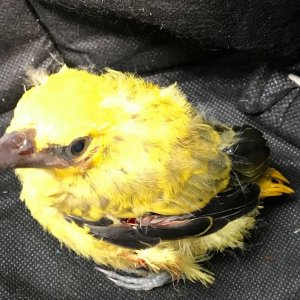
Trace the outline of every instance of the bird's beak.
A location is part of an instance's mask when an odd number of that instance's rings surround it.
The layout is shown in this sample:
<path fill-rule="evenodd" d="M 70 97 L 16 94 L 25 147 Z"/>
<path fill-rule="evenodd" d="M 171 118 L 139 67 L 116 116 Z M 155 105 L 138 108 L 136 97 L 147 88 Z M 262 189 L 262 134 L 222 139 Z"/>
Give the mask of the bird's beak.
<path fill-rule="evenodd" d="M 0 140 L 0 169 L 19 168 L 64 168 L 68 166 L 67 162 L 61 158 L 57 157 L 47 150 L 43 150 L 38 152 L 35 145 L 35 139 L 36 133 L 34 129 L 27 129 L 19 131 L 15 131 L 4 135 Z"/>

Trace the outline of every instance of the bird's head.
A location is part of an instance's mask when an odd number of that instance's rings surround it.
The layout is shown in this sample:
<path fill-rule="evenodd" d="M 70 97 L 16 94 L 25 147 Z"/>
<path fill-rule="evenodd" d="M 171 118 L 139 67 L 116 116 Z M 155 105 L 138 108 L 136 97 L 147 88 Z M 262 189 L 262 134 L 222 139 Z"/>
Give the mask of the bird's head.
<path fill-rule="evenodd" d="M 122 152 L 127 158 L 131 155 L 134 144 L 137 153 L 138 146 L 143 147 L 150 141 L 154 144 L 162 144 L 175 139 L 176 132 L 182 128 L 189 119 L 184 112 L 190 108 L 178 90 L 173 86 L 164 89 L 130 75 L 111 70 L 99 76 L 83 70 L 70 69 L 64 66 L 58 73 L 48 76 L 41 76 L 39 72 L 34 73 L 32 81 L 37 84 L 23 94 L 14 111 L 14 116 L 5 134 L 0 140 L 0 169 L 11 168 L 38 168 L 62 170 L 72 170 L 76 172 L 81 172 L 94 165 L 101 166 L 101 161 L 110 153 L 115 152 L 122 161 Z M 174 129 L 166 125 L 180 118 L 180 120 Z M 169 140 L 165 140 L 165 136 L 170 136 Z M 132 154 L 134 160 L 136 154 Z"/>
<path fill-rule="evenodd" d="M 92 165 L 97 163 L 105 153 L 105 147 L 108 143 L 107 138 L 107 129 L 112 127 L 118 117 L 120 123 L 126 116 L 115 111 L 111 99 L 115 97 L 118 90 L 111 82 L 119 73 L 111 71 L 107 75 L 99 76 L 83 71 L 63 67 L 58 73 L 50 76 L 42 76 L 36 72 L 34 81 L 39 83 L 26 92 L 20 100 L 14 112 L 14 116 L 5 134 L 0 140 L 0 168 L 38 168 L 64 170 L 72 170 L 76 172 L 84 171 Z"/>

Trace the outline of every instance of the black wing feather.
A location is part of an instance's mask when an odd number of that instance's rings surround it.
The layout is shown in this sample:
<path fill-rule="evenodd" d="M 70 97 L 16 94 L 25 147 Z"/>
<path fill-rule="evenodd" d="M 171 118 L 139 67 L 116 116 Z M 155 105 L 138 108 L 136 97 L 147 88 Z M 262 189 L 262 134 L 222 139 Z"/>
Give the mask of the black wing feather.
<path fill-rule="evenodd" d="M 201 210 L 192 213 L 183 218 L 180 215 L 177 222 L 171 223 L 166 226 L 157 224 L 142 225 L 136 224 L 123 223 L 115 225 L 109 225 L 107 218 L 95 222 L 89 221 L 79 217 L 73 216 L 67 216 L 66 219 L 70 221 L 74 221 L 81 226 L 88 226 L 91 234 L 98 238 L 103 239 L 111 243 L 121 246 L 134 249 L 142 249 L 155 246 L 162 240 L 172 240 L 195 236 L 204 236 L 218 231 L 231 221 L 249 213 L 258 206 L 259 187 L 255 184 L 249 183 L 238 187 L 234 187 L 232 190 L 219 194 L 213 198 L 207 206 Z M 176 222 L 176 215 L 172 218 Z M 165 216 L 167 219 L 171 216 Z"/>
<path fill-rule="evenodd" d="M 157 245 L 161 241 L 160 237 L 152 237 L 147 235 L 143 235 L 137 228 L 127 225 L 98 226 L 88 225 L 90 229 L 90 233 L 94 236 L 102 239 L 114 244 L 128 248 L 137 249 L 143 249 L 151 247 Z"/>
<path fill-rule="evenodd" d="M 232 162 L 232 166 L 231 179 L 230 185 L 236 186 L 242 183 L 253 182 L 264 174 L 269 166 L 269 160 L 270 150 L 266 143 L 265 139 L 260 131 L 248 125 L 240 127 L 236 127 L 232 128 L 236 131 L 238 138 L 238 142 L 225 151 L 231 158 Z"/>

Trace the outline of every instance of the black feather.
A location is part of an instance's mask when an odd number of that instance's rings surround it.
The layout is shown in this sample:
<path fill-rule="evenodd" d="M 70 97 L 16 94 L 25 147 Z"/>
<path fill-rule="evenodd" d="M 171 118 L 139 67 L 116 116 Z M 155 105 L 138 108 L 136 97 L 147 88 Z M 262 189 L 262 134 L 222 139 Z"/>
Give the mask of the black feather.
<path fill-rule="evenodd" d="M 262 133 L 258 130 L 250 126 L 246 125 L 241 127 L 235 127 L 233 128 L 236 132 L 238 139 L 237 143 L 236 143 L 226 150 L 226 152 L 230 157 L 232 161 L 232 166 L 230 186 L 235 186 L 248 182 L 252 182 L 262 176 L 266 171 L 269 165 L 269 159 L 270 151 L 267 145 Z"/>
<path fill-rule="evenodd" d="M 128 248 L 137 249 L 143 249 L 147 248 L 152 247 L 158 244 L 162 240 L 158 237 L 152 237 L 142 234 L 138 229 L 138 228 L 123 224 L 121 225 L 103 226 L 99 226 L 89 225 L 90 233 L 94 236 L 98 238 L 104 239 L 104 240 L 114 244 Z"/>
<path fill-rule="evenodd" d="M 103 239 L 111 243 L 121 246 L 134 249 L 142 249 L 155 246 L 162 240 L 174 240 L 189 237 L 198 236 L 196 237 L 207 235 L 218 231 L 231 221 L 249 213 L 257 207 L 258 203 L 258 197 L 260 190 L 257 184 L 249 183 L 219 194 L 214 198 L 210 202 L 207 206 L 202 209 L 187 215 L 172 216 L 170 222 L 160 223 L 150 223 L 146 225 L 123 223 L 114 225 L 110 225 L 109 219 L 105 218 L 95 222 L 89 221 L 76 216 L 67 216 L 66 219 L 70 221 L 74 221 L 80 226 L 86 226 L 90 228 L 90 234 L 98 238 Z M 169 221 L 171 216 L 152 215 L 158 217 L 163 220 Z"/>
<path fill-rule="evenodd" d="M 183 222 L 178 224 L 165 226 L 157 226 L 153 225 L 143 226 L 138 227 L 138 231 L 144 235 L 150 237 L 158 237 L 165 240 L 172 240 L 181 238 L 185 237 L 194 236 L 205 235 L 208 230 L 213 226 L 213 219 L 207 215 L 203 217 L 193 218 L 190 220 L 186 220 Z"/>
<path fill-rule="evenodd" d="M 76 216 L 68 215 L 64 217 L 68 222 L 74 221 L 78 226 L 82 227 L 86 226 L 91 230 L 88 232 L 97 238 L 102 239 L 113 244 L 129 248 L 138 249 L 142 249 L 154 246 L 160 242 L 160 238 L 154 238 L 143 235 L 134 227 L 130 226 L 129 224 L 113 225 L 113 221 L 105 217 L 102 218 L 96 221 L 92 221 Z"/>

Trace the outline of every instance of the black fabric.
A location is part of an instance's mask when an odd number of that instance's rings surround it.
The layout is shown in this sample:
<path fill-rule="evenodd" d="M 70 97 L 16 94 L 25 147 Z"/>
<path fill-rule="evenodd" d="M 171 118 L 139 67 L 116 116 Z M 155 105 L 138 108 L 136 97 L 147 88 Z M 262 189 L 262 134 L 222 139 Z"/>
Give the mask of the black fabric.
<path fill-rule="evenodd" d="M 99 21 L 103 15 L 111 13 L 117 16 L 140 21 L 144 23 L 156 25 L 173 33 L 181 37 L 191 38 L 199 40 L 203 46 L 211 48 L 220 47 L 224 48 L 229 47 L 233 47 L 239 49 L 254 49 L 252 48 L 268 49 L 273 51 L 282 50 L 288 53 L 299 46 L 300 4 L 298 1 L 288 1 L 284 2 L 276 0 L 275 1 L 269 0 L 265 1 L 255 0 L 240 1 L 236 0 L 227 0 L 226 3 L 216 0 L 206 1 L 188 0 L 156 1 L 138 0 L 134 1 L 130 0 L 114 0 L 110 1 L 90 0 L 75 0 L 71 1 L 67 0 L 43 0 L 42 2 L 50 3 L 63 9 L 69 12 L 70 10 L 81 15 L 87 15 Z"/>
<path fill-rule="evenodd" d="M 181 282 L 148 292 L 135 292 L 119 288 L 94 269 L 94 263 L 83 259 L 59 244 L 56 239 L 43 231 L 38 223 L 33 220 L 23 203 L 18 199 L 20 184 L 10 171 L 0 172 L 0 299 L 7 299 L 300 299 L 300 223 L 299 210 L 300 146 L 300 88 L 287 78 L 289 73 L 300 74 L 300 32 L 299 1 L 233 1 L 142 1 L 50 0 L 39 1 L 10 0 L 0 2 L 0 126 L 2 134 L 12 116 L 12 110 L 24 90 L 26 71 L 33 67 L 43 67 L 53 73 L 62 63 L 98 71 L 107 66 L 121 70 L 134 71 L 151 81 L 165 86 L 176 81 L 188 98 L 210 118 L 238 126 L 247 123 L 263 131 L 271 149 L 272 164 L 286 175 L 297 192 L 294 196 L 267 200 L 252 236 L 247 239 L 245 252 L 228 250 L 223 254 L 217 254 L 209 261 L 203 264 L 216 274 L 216 283 L 207 289 L 199 283 Z"/>

